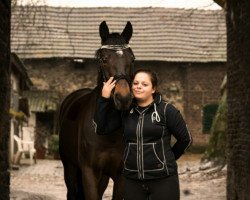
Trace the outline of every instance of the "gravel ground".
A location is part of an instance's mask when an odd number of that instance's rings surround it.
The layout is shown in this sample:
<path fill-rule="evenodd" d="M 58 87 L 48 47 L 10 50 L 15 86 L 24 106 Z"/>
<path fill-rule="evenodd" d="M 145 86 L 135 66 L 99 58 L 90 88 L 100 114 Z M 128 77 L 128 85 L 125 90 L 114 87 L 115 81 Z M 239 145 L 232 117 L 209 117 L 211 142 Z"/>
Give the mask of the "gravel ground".
<path fill-rule="evenodd" d="M 24 159 L 23 163 L 18 170 L 11 170 L 11 189 L 10 200 L 66 200 L 66 189 L 63 178 L 63 167 L 61 161 L 51 160 L 38 160 L 37 164 L 30 166 L 26 164 Z M 198 154 L 187 154 L 178 161 L 181 195 L 181 200 L 222 200 L 226 200 L 226 167 L 219 171 L 218 168 L 213 168 L 210 163 L 203 164 L 199 162 L 202 155 Z M 103 198 L 105 200 L 110 200 L 112 191 L 112 182 L 111 180 Z"/>

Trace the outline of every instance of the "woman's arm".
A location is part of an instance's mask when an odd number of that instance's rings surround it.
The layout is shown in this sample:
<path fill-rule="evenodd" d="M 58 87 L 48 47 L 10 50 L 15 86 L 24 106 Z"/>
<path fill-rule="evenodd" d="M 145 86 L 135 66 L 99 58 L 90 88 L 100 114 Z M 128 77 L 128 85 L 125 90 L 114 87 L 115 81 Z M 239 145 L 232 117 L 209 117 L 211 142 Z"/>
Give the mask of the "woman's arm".
<path fill-rule="evenodd" d="M 94 117 L 93 124 L 95 128 L 95 132 L 100 135 L 105 135 L 111 133 L 116 130 L 122 126 L 121 113 L 121 112 L 115 109 L 114 104 L 112 100 L 110 100 L 111 91 L 115 86 L 115 81 L 113 81 L 113 77 L 111 77 L 108 81 L 103 83 L 102 96 L 101 96 L 97 99 L 97 103 L 95 112 Z"/>
<path fill-rule="evenodd" d="M 97 105 L 94 117 L 94 121 L 93 121 L 95 128 L 95 132 L 100 135 L 105 135 L 111 133 L 116 130 L 120 128 L 121 128 L 122 124 L 121 116 L 121 112 L 115 109 L 112 101 L 109 99 L 103 97 L 99 97 L 97 101 Z"/>
<path fill-rule="evenodd" d="M 168 103 L 166 110 L 167 127 L 171 134 L 173 134 L 177 141 L 176 142 L 173 146 L 172 149 L 173 152 L 176 160 L 180 157 L 191 144 L 192 142 L 192 137 L 183 118 L 181 114 L 173 105 L 169 104 Z"/>

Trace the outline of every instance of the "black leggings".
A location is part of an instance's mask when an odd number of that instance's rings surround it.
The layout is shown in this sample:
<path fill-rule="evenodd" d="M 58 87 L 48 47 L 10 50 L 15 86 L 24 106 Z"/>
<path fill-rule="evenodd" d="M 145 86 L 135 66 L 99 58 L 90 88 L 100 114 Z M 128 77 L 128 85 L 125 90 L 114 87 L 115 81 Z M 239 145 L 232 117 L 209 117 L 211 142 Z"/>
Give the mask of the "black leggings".
<path fill-rule="evenodd" d="M 179 182 L 178 175 L 174 175 L 169 177 L 161 179 L 149 180 L 143 180 L 145 181 L 138 180 L 134 180 L 125 178 L 125 195 L 124 200 L 178 200 L 180 199 L 180 195 Z"/>

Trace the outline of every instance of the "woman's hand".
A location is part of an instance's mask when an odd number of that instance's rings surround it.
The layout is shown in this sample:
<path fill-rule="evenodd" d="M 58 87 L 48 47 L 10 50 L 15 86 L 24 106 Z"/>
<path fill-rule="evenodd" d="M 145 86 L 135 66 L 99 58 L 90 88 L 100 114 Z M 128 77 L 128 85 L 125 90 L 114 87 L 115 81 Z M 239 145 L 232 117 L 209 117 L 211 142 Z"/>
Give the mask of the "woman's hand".
<path fill-rule="evenodd" d="M 110 77 L 108 81 L 107 82 L 103 82 L 102 97 L 109 98 L 110 98 L 111 94 L 111 92 L 115 86 L 116 81 L 114 80 L 113 82 L 114 77 Z"/>

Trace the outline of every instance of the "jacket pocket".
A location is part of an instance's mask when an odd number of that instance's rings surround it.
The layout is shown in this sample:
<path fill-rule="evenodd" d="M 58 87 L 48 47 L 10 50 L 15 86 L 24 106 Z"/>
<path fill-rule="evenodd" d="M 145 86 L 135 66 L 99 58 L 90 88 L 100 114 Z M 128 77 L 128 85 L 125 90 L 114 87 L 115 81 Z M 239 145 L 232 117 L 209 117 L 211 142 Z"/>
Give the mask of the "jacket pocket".
<path fill-rule="evenodd" d="M 173 154 L 172 150 L 170 150 L 165 153 L 167 168 L 168 168 L 168 172 L 171 174 L 176 174 L 178 170 L 177 168 L 177 164 L 175 160 L 174 154 Z"/>
<path fill-rule="evenodd" d="M 146 171 L 156 171 L 163 170 L 164 168 L 163 155 L 163 151 L 161 146 L 156 144 L 157 143 L 147 143 L 143 144 L 143 170 Z"/>
<path fill-rule="evenodd" d="M 137 146 L 137 144 L 135 143 L 128 143 L 128 145 L 126 149 L 125 148 L 124 157 L 124 166 L 125 170 L 134 171 L 138 171 L 137 163 L 138 163 Z"/>

